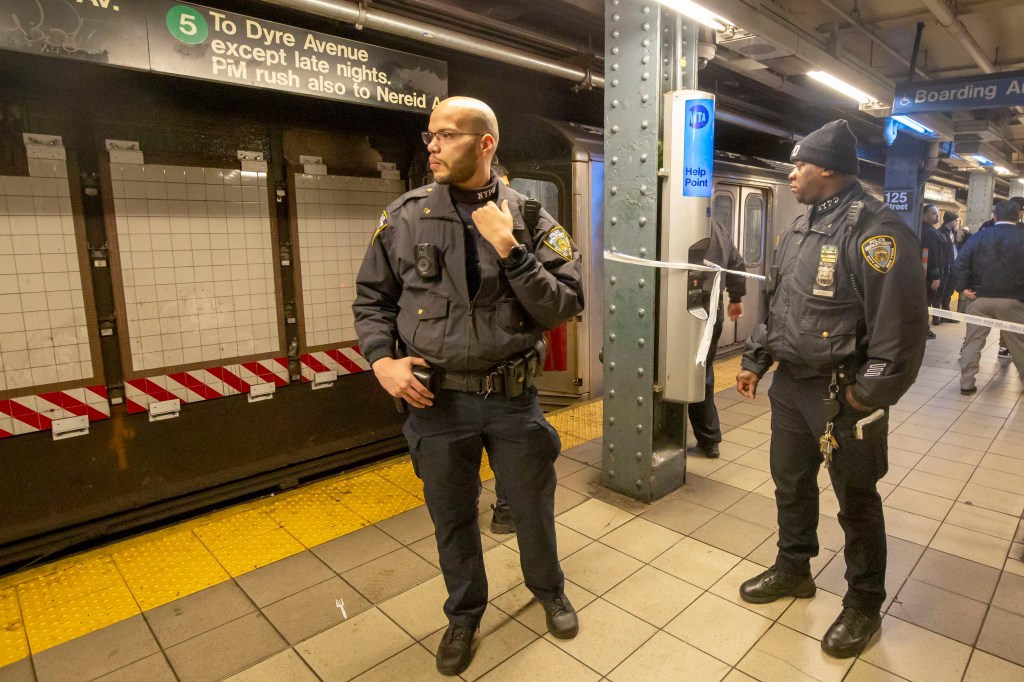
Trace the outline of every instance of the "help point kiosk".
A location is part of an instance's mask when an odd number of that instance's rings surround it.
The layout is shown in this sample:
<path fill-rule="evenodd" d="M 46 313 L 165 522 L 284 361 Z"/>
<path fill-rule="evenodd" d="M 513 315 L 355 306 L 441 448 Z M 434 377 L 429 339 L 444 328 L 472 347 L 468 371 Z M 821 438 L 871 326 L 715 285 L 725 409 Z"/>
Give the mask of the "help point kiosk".
<path fill-rule="evenodd" d="M 681 90 L 664 94 L 663 138 L 665 185 L 662 195 L 661 216 L 662 231 L 660 260 L 702 265 L 710 243 L 715 107 L 714 94 L 695 90 Z M 701 402 L 705 396 L 705 365 L 696 363 L 696 356 L 709 314 L 705 283 L 711 279 L 705 272 L 666 268 L 661 270 L 660 286 L 658 381 L 664 401 L 679 403 Z"/>

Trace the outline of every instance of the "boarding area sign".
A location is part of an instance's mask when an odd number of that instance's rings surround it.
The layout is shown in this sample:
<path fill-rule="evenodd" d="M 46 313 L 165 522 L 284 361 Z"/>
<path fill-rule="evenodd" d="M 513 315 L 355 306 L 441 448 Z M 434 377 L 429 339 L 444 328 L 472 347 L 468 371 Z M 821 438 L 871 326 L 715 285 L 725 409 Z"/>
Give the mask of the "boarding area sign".
<path fill-rule="evenodd" d="M 1020 106 L 1024 105 L 1024 70 L 960 78 L 910 83 L 897 88 L 892 113 L 897 115 L 928 112 Z"/>
<path fill-rule="evenodd" d="M 447 95 L 447 63 L 440 61 L 234 13 L 168 0 L 0 0 L 0 49 L 86 61 L 252 87 L 282 91 L 392 109 L 428 113 Z"/>

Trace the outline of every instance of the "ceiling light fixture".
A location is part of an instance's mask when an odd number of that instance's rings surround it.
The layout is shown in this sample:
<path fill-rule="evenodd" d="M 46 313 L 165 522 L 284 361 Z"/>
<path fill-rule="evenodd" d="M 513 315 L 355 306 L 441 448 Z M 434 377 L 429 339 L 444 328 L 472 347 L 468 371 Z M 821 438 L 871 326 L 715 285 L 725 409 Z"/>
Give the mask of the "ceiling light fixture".
<path fill-rule="evenodd" d="M 862 104 L 867 104 L 880 101 L 864 92 L 826 72 L 822 71 L 810 71 L 807 75 L 812 78 L 857 101 Z"/>
<path fill-rule="evenodd" d="M 730 21 L 720 16 L 696 3 L 691 0 L 657 0 L 664 6 L 716 31 L 722 31 L 726 30 L 727 26 L 734 25 Z"/>
<path fill-rule="evenodd" d="M 1002 166 L 996 165 L 993 169 L 997 174 L 1002 175 L 1015 175 L 1012 171 Z"/>
<path fill-rule="evenodd" d="M 890 117 L 895 121 L 918 133 L 930 135 L 936 135 L 935 131 L 914 119 L 908 116 L 902 115 L 895 115 Z"/>

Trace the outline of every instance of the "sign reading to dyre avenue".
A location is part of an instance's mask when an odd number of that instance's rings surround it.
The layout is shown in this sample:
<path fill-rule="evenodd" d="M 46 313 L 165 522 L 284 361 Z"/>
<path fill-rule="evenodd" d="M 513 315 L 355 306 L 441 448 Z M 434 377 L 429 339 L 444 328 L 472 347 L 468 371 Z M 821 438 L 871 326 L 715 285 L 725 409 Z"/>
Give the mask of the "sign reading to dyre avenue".
<path fill-rule="evenodd" d="M 0 49 L 93 62 L 325 98 L 378 107 L 428 113 L 447 95 L 447 66 L 445 62 L 211 8 L 168 0 L 0 0 Z"/>
<path fill-rule="evenodd" d="M 267 88 L 376 106 L 429 113 L 447 93 L 447 66 L 443 62 L 215 9 L 165 0 L 151 0 L 148 14 L 151 68 L 156 71 L 210 80 Z"/>

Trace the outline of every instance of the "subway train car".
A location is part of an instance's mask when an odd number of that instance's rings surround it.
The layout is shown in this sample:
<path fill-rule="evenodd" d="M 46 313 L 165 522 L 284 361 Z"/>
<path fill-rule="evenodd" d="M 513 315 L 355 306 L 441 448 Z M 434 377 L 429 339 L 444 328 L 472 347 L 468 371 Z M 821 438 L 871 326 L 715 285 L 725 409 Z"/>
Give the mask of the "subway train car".
<path fill-rule="evenodd" d="M 344 467 L 403 451 L 402 415 L 376 382 L 357 348 L 350 308 L 354 275 L 384 206 L 403 192 L 426 181 L 426 154 L 419 136 L 430 107 L 379 107 L 101 65 L 112 54 L 79 52 L 80 61 L 4 52 L 5 76 L 0 92 L 0 452 L 6 474 L 0 481 L 0 567 L 11 566 L 243 497 L 270 493 Z M 516 188 L 536 198 L 571 232 L 583 251 L 587 309 L 550 337 L 550 355 L 540 387 L 546 407 L 556 407 L 602 395 L 603 195 L 602 95 L 535 75 L 529 109 L 502 86 L 516 74 L 510 67 L 423 49 L 420 76 L 448 59 L 450 92 L 471 92 L 493 104 L 503 125 L 500 153 Z M 776 233 L 800 213 L 788 190 L 786 164 L 721 152 L 716 157 L 713 213 L 730 227 L 751 271 L 763 273 Z M 723 332 L 723 349 L 743 341 L 756 317 L 757 284 L 750 282 L 746 316 Z M 175 59 L 203 56 L 178 45 Z M 492 72 L 487 80 L 473 77 L 483 65 Z M 309 20 L 310 29 L 338 30 Z M 413 43 L 390 46 L 420 51 Z"/>
<path fill-rule="evenodd" d="M 328 472 L 403 451 L 402 416 L 360 356 L 351 315 L 354 277 L 383 209 L 395 198 L 423 182 L 428 158 L 419 132 L 426 129 L 430 107 L 420 98 L 390 98 L 381 106 L 104 65 L 119 57 L 112 44 L 108 50 L 29 54 L 0 50 L 4 76 L 0 85 L 0 463 L 0 570 L 237 499 L 282 490 Z M 399 41 L 381 41 L 391 51 L 374 64 L 428 84 L 440 95 L 467 91 L 491 103 L 504 122 L 526 115 L 517 95 L 504 87 L 517 73 L 510 67 Z M 531 83 L 544 96 L 529 112 L 550 118 L 601 121 L 601 91 L 573 91 L 558 79 L 538 75 Z M 268 17 L 302 22 L 322 42 L 339 33 L 365 40 L 355 29 L 259 8 Z M 205 59 L 210 53 L 178 45 L 173 59 Z M 475 77 L 484 65 L 494 78 Z"/>

